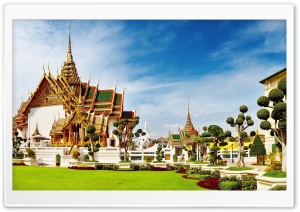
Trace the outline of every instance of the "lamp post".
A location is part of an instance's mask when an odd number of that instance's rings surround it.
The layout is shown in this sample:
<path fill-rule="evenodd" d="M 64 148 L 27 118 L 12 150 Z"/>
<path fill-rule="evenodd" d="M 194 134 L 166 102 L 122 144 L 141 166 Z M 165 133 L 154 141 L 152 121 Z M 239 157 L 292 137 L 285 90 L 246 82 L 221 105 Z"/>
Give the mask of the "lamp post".
<path fill-rule="evenodd" d="M 234 163 L 233 154 L 233 143 L 232 146 L 232 152 L 231 153 L 232 163 Z"/>

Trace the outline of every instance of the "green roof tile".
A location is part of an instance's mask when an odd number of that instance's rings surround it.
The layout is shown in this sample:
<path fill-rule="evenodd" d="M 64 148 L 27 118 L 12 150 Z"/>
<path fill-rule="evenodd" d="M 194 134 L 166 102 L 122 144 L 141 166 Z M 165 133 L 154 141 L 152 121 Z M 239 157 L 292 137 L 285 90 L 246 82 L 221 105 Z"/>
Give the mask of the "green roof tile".
<path fill-rule="evenodd" d="M 98 91 L 96 99 L 97 102 L 102 101 L 111 101 L 112 97 L 112 91 Z"/>

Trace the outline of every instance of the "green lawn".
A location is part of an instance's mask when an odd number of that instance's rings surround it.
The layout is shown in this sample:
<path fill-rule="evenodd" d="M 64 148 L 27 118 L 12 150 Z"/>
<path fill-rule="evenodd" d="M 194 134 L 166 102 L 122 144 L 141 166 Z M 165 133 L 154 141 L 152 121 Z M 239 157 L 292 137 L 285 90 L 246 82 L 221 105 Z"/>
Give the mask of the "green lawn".
<path fill-rule="evenodd" d="M 45 167 L 23 166 L 13 166 L 13 190 L 207 190 L 196 185 L 197 180 L 191 180 L 182 178 L 182 175 L 174 172 L 176 171 L 122 171 L 100 170 L 77 170 L 58 167 Z"/>

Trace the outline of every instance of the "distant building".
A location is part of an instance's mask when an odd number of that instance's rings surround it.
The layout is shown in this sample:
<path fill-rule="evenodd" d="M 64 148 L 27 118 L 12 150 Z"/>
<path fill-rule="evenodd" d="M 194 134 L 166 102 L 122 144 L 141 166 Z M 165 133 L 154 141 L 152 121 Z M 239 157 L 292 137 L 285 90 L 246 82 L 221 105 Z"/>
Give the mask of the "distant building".
<path fill-rule="evenodd" d="M 186 123 L 184 129 L 178 129 L 178 133 L 173 133 L 169 131 L 168 141 L 168 145 L 174 149 L 175 149 L 175 154 L 180 157 L 183 153 L 183 146 L 185 146 L 191 150 L 191 152 L 192 152 L 196 154 L 198 146 L 196 140 L 195 142 L 195 137 L 199 135 L 199 131 L 195 129 L 195 128 L 192 123 L 190 113 L 189 104 L 189 100 L 188 103 L 188 113 Z M 185 154 L 186 158 L 190 156 L 186 155 Z"/>
<path fill-rule="evenodd" d="M 267 96 L 268 96 L 269 92 L 274 88 L 277 88 L 278 83 L 282 78 L 286 77 L 286 68 L 283 69 L 279 71 L 260 81 L 260 83 L 264 85 L 264 95 Z M 267 153 L 271 152 L 275 152 L 277 141 L 276 142 L 275 137 L 270 135 L 270 131 L 264 131 L 265 137 L 265 145 L 266 151 Z M 271 124 L 273 128 L 275 124 L 275 121 L 271 118 L 270 118 L 268 120 Z M 269 109 L 270 111 L 272 110 L 270 109 Z"/>

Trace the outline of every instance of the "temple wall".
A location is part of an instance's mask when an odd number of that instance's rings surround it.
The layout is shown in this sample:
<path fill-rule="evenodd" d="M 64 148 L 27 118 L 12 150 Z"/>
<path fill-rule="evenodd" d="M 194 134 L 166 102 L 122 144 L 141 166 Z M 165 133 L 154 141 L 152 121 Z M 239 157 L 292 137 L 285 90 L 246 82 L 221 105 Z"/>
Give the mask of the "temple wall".
<path fill-rule="evenodd" d="M 54 122 L 54 117 L 55 117 L 57 121 L 58 117 L 63 118 L 65 117 L 65 112 L 62 105 L 56 105 L 54 106 L 46 106 L 34 108 L 31 108 L 28 117 L 29 135 L 28 133 L 27 138 L 32 137 L 32 135 L 36 128 L 36 124 L 38 124 L 38 129 L 41 135 L 50 138 L 50 131 Z"/>
<path fill-rule="evenodd" d="M 110 141 L 111 136 L 112 138 L 112 132 L 115 128 L 116 129 L 113 125 L 113 123 L 119 121 L 115 118 L 109 118 L 108 124 L 108 128 L 109 138 L 107 140 L 107 145 L 110 146 L 111 146 Z M 115 141 L 115 146 L 117 147 L 119 144 L 118 138 L 115 136 L 114 136 L 116 140 Z"/>

